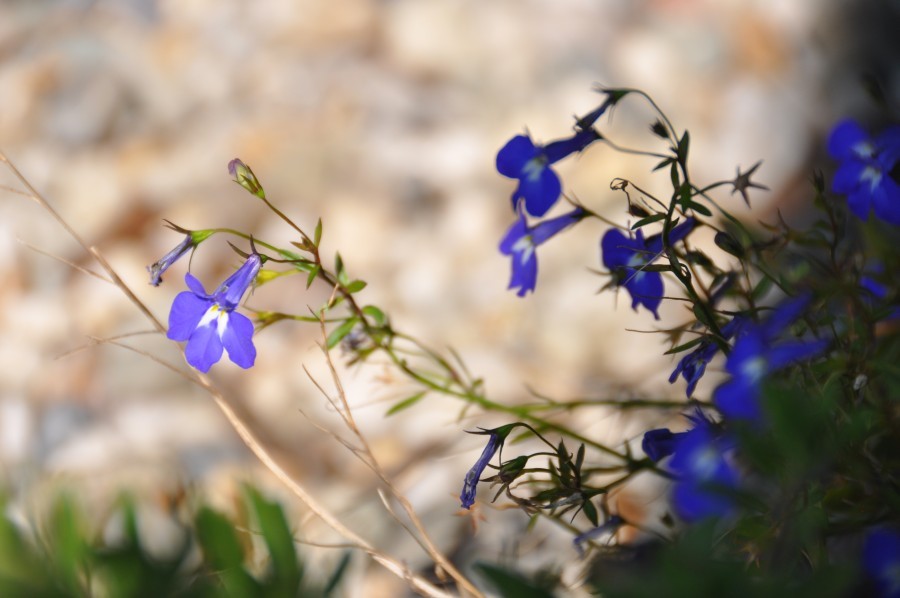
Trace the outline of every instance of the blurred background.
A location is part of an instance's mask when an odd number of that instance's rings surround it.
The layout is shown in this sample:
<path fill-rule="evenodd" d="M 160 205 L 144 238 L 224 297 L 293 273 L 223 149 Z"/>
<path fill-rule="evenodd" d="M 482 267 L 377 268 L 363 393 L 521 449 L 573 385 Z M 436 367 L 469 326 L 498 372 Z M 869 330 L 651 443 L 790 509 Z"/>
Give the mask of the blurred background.
<path fill-rule="evenodd" d="M 822 142 L 831 124 L 849 114 L 868 122 L 883 118 L 878 99 L 895 110 L 900 96 L 897 0 L 778 0 L 260 0 L 250 3 L 197 0 L 1 0 L 0 5 L 0 147 L 85 239 L 100 250 L 142 301 L 162 320 L 182 286 L 187 260 L 170 269 L 159 289 L 149 286 L 146 268 L 181 240 L 162 226 L 163 217 L 187 229 L 233 227 L 286 246 L 293 232 L 230 180 L 225 165 L 235 156 L 252 166 L 272 201 L 310 232 L 319 216 L 324 220 L 324 255 L 340 250 L 352 276 L 369 282 L 361 301 L 382 306 L 398 328 L 437 348 L 455 347 L 495 401 L 529 400 L 529 389 L 555 398 L 648 396 L 683 397 L 683 385 L 665 382 L 675 362 L 664 356 L 664 337 L 626 332 L 672 327 L 690 318 L 679 305 L 664 305 L 662 322 L 631 311 L 626 294 L 602 293 L 597 223 L 587 223 L 541 248 L 537 292 L 523 300 L 507 290 L 510 263 L 496 248 L 512 219 L 509 198 L 516 184 L 494 172 L 495 153 L 511 137 L 527 129 L 537 141 L 567 136 L 574 120 L 603 101 L 594 84 L 640 88 L 652 95 L 678 128 L 691 130 L 694 178 L 701 184 L 730 178 L 763 159 L 756 178 L 772 191 L 752 193 L 753 211 L 725 191 L 719 198 L 739 216 L 763 219 L 777 208 L 799 215 L 812 195 L 807 183 L 814 165 L 828 166 Z M 252 480 L 283 500 L 296 517 L 296 537 L 317 542 L 329 537 L 251 456 L 207 395 L 143 355 L 112 346 L 89 346 L 91 338 L 145 332 L 151 327 L 118 290 L 61 262 L 98 268 L 39 206 L 9 191 L 0 191 L 0 458 L 14 516 L 31 520 L 56 488 L 73 488 L 106 534 L 108 506 L 124 488 L 138 497 L 148 542 L 161 552 L 171 545 L 166 515 L 187 491 L 228 510 L 244 481 Z M 448 552 L 475 552 L 492 561 L 539 559 L 533 548 L 554 542 L 574 553 L 547 525 L 526 536 L 524 514 L 479 506 L 477 534 L 470 518 L 456 516 L 462 479 L 484 441 L 462 432 L 510 421 L 470 411 L 460 419 L 461 403 L 434 397 L 388 419 L 384 411 L 411 391 L 387 367 L 377 364 L 341 369 L 350 400 L 373 447 Z M 375 493 L 378 484 L 349 453 L 308 419 L 338 430 L 337 420 L 300 366 L 328 382 L 317 326 L 279 324 L 257 335 L 258 364 L 246 373 L 224 360 L 211 374 L 260 437 L 293 474 L 373 543 L 419 567 L 428 562 L 385 515 Z M 566 193 L 624 225 L 625 197 L 608 187 L 615 176 L 631 179 L 651 190 L 665 188 L 666 176 L 649 175 L 652 162 L 597 146 L 558 165 Z M 647 130 L 653 119 L 645 104 L 628 99 L 600 126 L 624 146 L 659 149 Z M 327 289 L 306 291 L 300 277 L 259 288 L 249 306 L 302 313 L 326 299 Z M 606 411 L 579 414 L 575 427 L 613 446 L 634 438 L 648 425 Z M 241 262 L 221 237 L 214 237 L 195 254 L 190 270 L 211 289 Z M 359 556 L 352 562 L 348 596 L 397 596 L 405 586 Z M 183 364 L 177 346 L 154 334 L 127 338 L 129 344 L 171 363 Z M 652 487 L 630 507 L 640 512 L 655 495 Z M 336 559 L 331 552 L 305 548 L 312 559 Z M 19 188 L 10 173 L 2 171 L 0 184 Z"/>

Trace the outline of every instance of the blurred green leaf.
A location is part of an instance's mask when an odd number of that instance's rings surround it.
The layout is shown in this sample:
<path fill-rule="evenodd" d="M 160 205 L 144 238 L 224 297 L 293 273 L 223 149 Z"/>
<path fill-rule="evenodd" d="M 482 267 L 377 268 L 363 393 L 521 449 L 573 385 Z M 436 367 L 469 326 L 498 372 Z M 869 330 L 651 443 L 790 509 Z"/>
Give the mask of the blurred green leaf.
<path fill-rule="evenodd" d="M 323 224 L 321 218 L 319 218 L 315 227 L 313 241 L 314 245 L 318 247 L 321 241 L 323 229 Z"/>
<path fill-rule="evenodd" d="M 428 392 L 427 390 L 416 393 L 411 396 L 396 403 L 386 412 L 386 416 L 390 416 L 395 414 L 412 406 L 421 400 Z"/>
<path fill-rule="evenodd" d="M 350 333 L 353 328 L 359 321 L 357 317 L 354 316 L 349 318 L 333 330 L 328 336 L 326 340 L 327 349 L 331 349 L 338 345 L 342 339 Z"/>
<path fill-rule="evenodd" d="M 475 564 L 475 569 L 488 583 L 497 594 L 504 598 L 554 598 L 554 594 L 549 589 L 536 585 L 535 581 L 528 578 L 516 571 L 495 566 L 484 563 Z"/>
<path fill-rule="evenodd" d="M 303 576 L 303 571 L 299 564 L 293 537 L 282 508 L 278 503 L 265 498 L 254 488 L 250 486 L 245 486 L 245 491 L 248 497 L 271 558 L 271 586 L 275 594 L 281 596 L 296 596 Z"/>
<path fill-rule="evenodd" d="M 349 293 L 356 293 L 364 289 L 367 285 L 366 281 L 359 280 L 355 280 L 344 286 L 345 290 Z"/>
<path fill-rule="evenodd" d="M 373 305 L 368 305 L 362 308 L 362 312 L 367 316 L 372 318 L 377 326 L 382 326 L 386 323 L 387 319 L 383 311 L 377 307 Z"/>

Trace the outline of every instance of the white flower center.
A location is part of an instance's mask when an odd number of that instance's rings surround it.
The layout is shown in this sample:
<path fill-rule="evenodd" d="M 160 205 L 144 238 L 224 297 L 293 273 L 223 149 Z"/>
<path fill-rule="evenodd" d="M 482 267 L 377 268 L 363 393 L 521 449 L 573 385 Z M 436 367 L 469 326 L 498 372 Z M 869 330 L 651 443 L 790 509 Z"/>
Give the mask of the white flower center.
<path fill-rule="evenodd" d="M 521 263 L 523 264 L 527 263 L 533 254 L 535 249 L 531 235 L 525 235 L 515 242 L 512 247 L 513 252 L 518 255 Z"/>
<path fill-rule="evenodd" d="M 765 375 L 767 368 L 767 362 L 765 358 L 760 356 L 749 360 L 745 363 L 741 369 L 743 374 L 754 382 L 758 381 Z"/>
<path fill-rule="evenodd" d="M 868 166 L 862 173 L 859 180 L 863 182 L 868 182 L 870 189 L 874 190 L 877 187 L 881 180 L 883 175 L 882 170 L 874 166 Z"/>
<path fill-rule="evenodd" d="M 526 178 L 532 181 L 535 181 L 540 178 L 542 172 L 546 164 L 546 159 L 542 156 L 537 156 L 527 161 L 522 170 L 522 171 Z"/>
<path fill-rule="evenodd" d="M 713 478 L 717 469 L 721 458 L 717 450 L 713 446 L 708 446 L 695 452 L 691 464 L 691 470 L 694 476 L 704 481 L 709 480 Z"/>

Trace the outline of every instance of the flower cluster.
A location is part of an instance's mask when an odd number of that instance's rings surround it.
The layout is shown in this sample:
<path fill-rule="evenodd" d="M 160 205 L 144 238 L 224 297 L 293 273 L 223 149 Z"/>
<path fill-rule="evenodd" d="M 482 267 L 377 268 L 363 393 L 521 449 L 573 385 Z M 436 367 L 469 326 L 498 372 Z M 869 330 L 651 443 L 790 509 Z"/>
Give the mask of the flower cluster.
<path fill-rule="evenodd" d="M 612 188 L 627 193 L 629 214 L 639 220 L 630 227 L 609 229 L 600 237 L 600 261 L 613 280 L 604 288 L 625 288 L 635 312 L 642 307 L 658 321 L 663 300 L 680 301 L 691 320 L 666 331 L 679 358 L 668 382 L 684 379 L 686 396 L 693 411 L 687 431 L 658 428 L 643 433 L 644 459 L 634 457 L 628 444 L 622 451 L 587 440 L 555 423 L 552 428 L 583 443 L 571 454 L 561 442 L 551 453 L 532 453 L 499 464 L 497 476 L 481 477 L 503 441 L 493 434 L 479 460 L 467 475 L 461 500 L 471 506 L 477 482 L 503 482 L 506 496 L 531 515 L 540 511 L 556 518 L 573 508 L 591 525 L 574 537 L 579 555 L 597 538 L 622 539 L 617 530 L 628 523 L 616 509 L 609 493 L 646 468 L 671 480 L 669 504 L 683 527 L 676 527 L 669 540 L 677 547 L 681 529 L 715 531 L 713 541 L 728 547 L 735 563 L 751 558 L 763 567 L 789 545 L 810 556 L 815 545 L 842 533 L 837 522 L 859 521 L 857 529 L 868 530 L 885 521 L 900 525 L 895 489 L 878 481 L 898 466 L 895 393 L 884 377 L 900 382 L 894 362 L 899 351 L 884 338 L 895 333 L 899 293 L 891 267 L 900 261 L 889 253 L 894 239 L 881 228 L 863 241 L 848 232 L 846 213 L 827 197 L 823 177 L 815 177 L 816 206 L 825 215 L 809 233 L 792 229 L 784 219 L 765 227 L 770 238 L 744 224 L 712 192 L 722 187 L 749 204 L 751 191 L 768 189 L 755 180 L 761 161 L 731 179 L 703 185 L 692 182 L 687 162 L 691 139 L 661 114 L 650 130 L 668 145 L 668 152 L 626 150 L 657 159 L 654 171 L 666 172 L 673 188 L 668 199 L 645 192 L 642 186 L 620 179 Z M 574 134 L 541 146 L 526 135 L 515 135 L 496 156 L 499 174 L 518 180 L 511 199 L 517 217 L 500 244 L 500 252 L 512 259 L 510 287 L 523 297 L 536 288 L 538 247 L 582 220 L 611 222 L 579 200 L 571 212 L 549 217 L 564 188 L 552 165 L 595 144 L 618 148 L 595 123 L 616 100 L 606 103 L 576 122 Z M 828 152 L 840 162 L 831 190 L 845 197 L 850 212 L 864 221 L 871 213 L 888 224 L 900 225 L 900 126 L 871 135 L 849 119 L 836 125 L 828 141 Z M 884 595 L 900 595 L 900 543 L 893 532 L 875 531 L 868 536 L 865 559 L 856 559 L 870 580 L 856 582 Z M 725 378 L 704 397 L 699 384 L 721 353 Z M 688 237 L 703 226 L 713 231 L 715 245 L 729 256 L 719 260 L 704 241 Z M 591 445 L 602 453 L 603 463 L 587 466 L 585 452 Z M 529 408 L 514 412 L 531 423 L 543 423 Z M 548 456 L 546 467 L 537 466 L 536 454 Z M 639 584 L 635 595 L 657 595 Z M 710 548 L 710 563 L 720 555 L 718 546 Z M 829 558 L 817 553 L 813 564 L 814 568 Z M 685 332 L 698 335 L 678 345 Z M 715 520 L 712 525 L 691 525 L 702 520 Z M 762 576 L 747 570 L 754 583 Z M 673 281 L 681 288 L 666 293 Z M 796 562 L 784 571 L 798 571 Z"/>
<path fill-rule="evenodd" d="M 866 220 L 872 210 L 878 218 L 891 224 L 900 225 L 900 183 L 897 179 L 896 167 L 900 159 L 900 126 L 890 127 L 874 138 L 870 136 L 854 120 L 845 120 L 837 125 L 832 131 L 828 141 L 829 154 L 842 162 L 833 179 L 832 188 L 834 192 L 847 195 L 848 206 L 859 218 Z"/>

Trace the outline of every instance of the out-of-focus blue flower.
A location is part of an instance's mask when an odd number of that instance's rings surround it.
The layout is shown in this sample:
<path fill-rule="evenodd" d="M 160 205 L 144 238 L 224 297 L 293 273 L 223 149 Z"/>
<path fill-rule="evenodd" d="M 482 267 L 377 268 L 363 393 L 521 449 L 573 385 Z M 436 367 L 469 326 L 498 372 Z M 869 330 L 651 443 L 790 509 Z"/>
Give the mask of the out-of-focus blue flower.
<path fill-rule="evenodd" d="M 884 284 L 879 281 L 884 272 L 884 266 L 880 263 L 874 263 L 867 268 L 866 271 L 860 279 L 860 285 L 864 291 L 861 296 L 867 304 L 874 309 L 880 309 L 888 307 L 883 301 L 888 297 L 888 289 Z M 900 318 L 900 307 L 892 306 L 885 317 L 888 319 L 896 319 Z"/>
<path fill-rule="evenodd" d="M 593 528 L 583 533 L 578 535 L 573 539 L 573 543 L 580 556 L 584 556 L 584 544 L 606 534 L 614 534 L 625 522 L 619 515 L 612 515 L 604 524 Z"/>
<path fill-rule="evenodd" d="M 686 396 L 690 399 L 698 382 L 705 372 L 706 366 L 719 351 L 719 345 L 709 337 L 705 337 L 694 350 L 682 357 L 669 379 L 669 383 L 674 383 L 680 374 L 687 383 Z M 724 340 L 728 340 L 737 334 L 746 321 L 742 315 L 737 315 L 721 329 Z"/>
<path fill-rule="evenodd" d="M 509 140 L 498 153 L 496 159 L 496 167 L 499 173 L 510 178 L 518 179 L 519 183 L 512 196 L 513 209 L 517 210 L 519 199 L 523 200 L 527 213 L 540 218 L 555 204 L 561 193 L 561 184 L 559 178 L 549 166 L 571 154 L 582 151 L 600 136 L 591 128 L 577 132 L 571 137 L 555 141 L 545 145 L 536 145 L 528 135 L 518 135 Z"/>
<path fill-rule="evenodd" d="M 642 304 L 659 320 L 658 310 L 664 291 L 662 276 L 659 272 L 651 272 L 644 269 L 662 254 L 663 248 L 662 234 L 658 234 L 645 239 L 640 228 L 634 238 L 629 238 L 617 229 L 611 229 L 605 233 L 601 241 L 601 258 L 604 265 L 615 277 L 617 286 L 624 286 L 632 298 L 632 308 L 636 310 Z M 684 239 L 696 224 L 696 219 L 689 218 L 669 232 L 669 243 L 674 244 Z"/>
<path fill-rule="evenodd" d="M 773 311 L 766 321 L 755 325 L 747 324 L 738 338 L 726 362 L 725 368 L 732 378 L 717 388 L 713 396 L 713 401 L 722 414 L 728 418 L 758 423 L 762 421 L 762 409 L 760 403 L 761 384 L 764 378 L 769 374 L 797 362 L 812 358 L 819 355 L 826 350 L 829 344 L 828 340 L 777 342 L 789 327 L 809 305 L 810 297 L 805 295 L 786 302 Z"/>
<path fill-rule="evenodd" d="M 687 432 L 672 433 L 668 428 L 650 430 L 645 433 L 642 442 L 642 449 L 647 456 L 654 462 L 658 462 L 673 453 L 679 441 Z"/>
<path fill-rule="evenodd" d="M 582 219 L 585 215 L 585 211 L 580 207 L 568 213 L 558 217 L 541 222 L 533 227 L 529 227 L 524 212 L 520 209 L 518 218 L 507 232 L 500 244 L 500 252 L 512 257 L 512 272 L 509 289 L 518 288 L 517 296 L 523 297 L 536 286 L 537 268 L 536 248 L 553 236 Z"/>
<path fill-rule="evenodd" d="M 150 284 L 157 287 L 162 281 L 162 274 L 173 264 L 185 254 L 197 246 L 206 239 L 213 234 L 212 230 L 191 231 L 180 227 L 170 222 L 166 221 L 166 226 L 171 229 L 184 234 L 184 239 L 175 247 L 167 253 L 159 260 L 146 268 L 150 274 Z"/>
<path fill-rule="evenodd" d="M 686 521 L 691 522 L 710 517 L 724 516 L 730 512 L 733 506 L 733 498 L 731 494 L 738 486 L 738 474 L 725 457 L 726 452 L 730 449 L 722 439 L 718 437 L 711 425 L 704 420 L 690 430 L 678 436 L 669 468 L 678 477 L 671 490 L 671 503 L 677 514 Z"/>
<path fill-rule="evenodd" d="M 900 598 L 900 534 L 884 529 L 879 529 L 872 532 L 867 536 L 863 551 L 863 565 L 869 576 L 874 580 L 879 592 L 879 596 L 886 598 Z"/>
<path fill-rule="evenodd" d="M 654 462 L 658 462 L 672 454 L 675 450 L 681 440 L 688 432 L 681 432 L 673 433 L 667 428 L 653 429 L 646 432 L 642 440 L 642 449 L 647 456 Z M 712 425 L 703 412 L 698 408 L 695 413 L 686 415 L 695 427 Z"/>
<path fill-rule="evenodd" d="M 888 128 L 875 138 L 870 137 L 854 120 L 844 120 L 836 125 L 830 135 L 828 142 L 829 153 L 841 162 L 832 183 L 832 191 L 847 195 L 848 206 L 859 218 L 866 220 L 873 209 L 878 218 L 895 225 L 900 225 L 900 183 L 891 174 L 900 159 L 900 127 L 894 126 Z"/>
<path fill-rule="evenodd" d="M 245 369 L 251 367 L 255 363 L 256 353 L 252 340 L 254 328 L 249 318 L 234 311 L 259 272 L 262 260 L 260 255 L 254 252 L 237 271 L 228 278 L 211 294 L 207 294 L 202 284 L 188 272 L 185 279 L 190 291 L 183 292 L 176 296 L 169 317 L 168 338 L 178 341 L 186 341 L 185 354 L 188 363 L 201 372 L 207 372 L 213 364 L 220 361 L 224 350 L 232 362 Z"/>
<path fill-rule="evenodd" d="M 501 448 L 507 436 L 519 424 L 509 424 L 490 430 L 485 430 L 469 433 L 489 435 L 488 442 L 479 458 L 473 466 L 467 473 L 464 479 L 464 485 L 460 496 L 461 506 L 466 509 L 470 509 L 475 500 L 477 485 L 484 470 L 497 451 Z"/>

